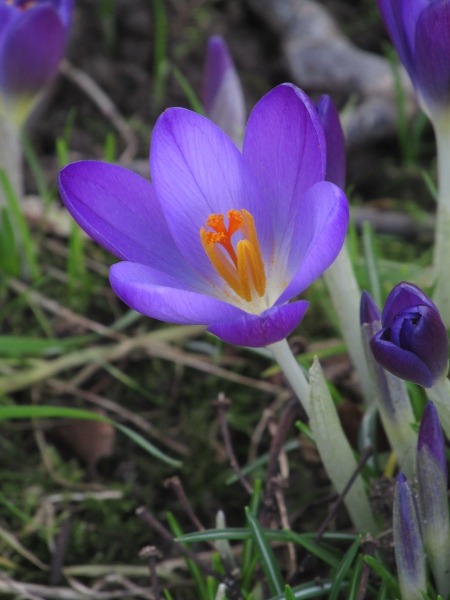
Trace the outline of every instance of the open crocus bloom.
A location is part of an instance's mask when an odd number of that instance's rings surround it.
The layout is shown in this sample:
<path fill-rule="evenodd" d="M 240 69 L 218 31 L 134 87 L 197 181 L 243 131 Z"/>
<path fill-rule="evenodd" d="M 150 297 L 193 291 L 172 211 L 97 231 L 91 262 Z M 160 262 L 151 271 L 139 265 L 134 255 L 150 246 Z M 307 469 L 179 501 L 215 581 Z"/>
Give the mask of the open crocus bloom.
<path fill-rule="evenodd" d="M 74 0 L 0 0 L 0 102 L 4 111 L 8 111 L 18 121 L 23 121 L 33 98 L 54 76 L 63 54 L 69 30 Z"/>
<path fill-rule="evenodd" d="M 302 319 L 308 305 L 306 301 L 287 302 L 303 290 L 331 264 L 342 246 L 348 222 L 348 205 L 344 193 L 333 184 L 323 181 L 325 172 L 325 140 L 315 108 L 306 95 L 293 85 L 285 84 L 274 89 L 257 104 L 249 119 L 242 153 L 218 127 L 204 117 L 185 109 L 173 108 L 164 112 L 156 123 L 152 137 L 150 162 L 153 185 L 135 174 L 117 166 L 87 161 L 71 164 L 61 171 L 59 182 L 62 198 L 74 218 L 89 235 L 124 261 L 112 266 L 110 274 L 111 285 L 119 297 L 132 308 L 148 316 L 175 323 L 206 324 L 210 332 L 231 343 L 255 347 L 268 345 L 287 337 Z"/>
<path fill-rule="evenodd" d="M 378 6 L 393 43 L 414 85 L 419 100 L 424 110 L 432 114 L 438 112 L 443 108 L 448 108 L 450 103 L 450 0 L 377 0 Z"/>

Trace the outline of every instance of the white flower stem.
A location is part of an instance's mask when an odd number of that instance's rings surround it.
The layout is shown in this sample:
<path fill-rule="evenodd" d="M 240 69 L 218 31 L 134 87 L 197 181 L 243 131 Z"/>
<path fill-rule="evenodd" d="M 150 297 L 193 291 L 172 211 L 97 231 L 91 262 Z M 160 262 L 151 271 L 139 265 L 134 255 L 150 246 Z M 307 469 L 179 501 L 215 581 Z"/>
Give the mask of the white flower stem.
<path fill-rule="evenodd" d="M 316 357 L 310 371 L 310 425 L 319 454 L 330 479 L 339 493 L 343 493 L 357 468 L 357 463 L 352 449 L 344 432 L 334 403 L 329 390 L 322 369 Z M 369 500 L 362 477 L 358 475 L 344 498 L 344 503 L 353 522 L 358 531 L 376 533 L 378 527 L 373 515 Z"/>
<path fill-rule="evenodd" d="M 439 196 L 436 217 L 434 260 L 434 271 L 436 286 L 434 294 L 434 300 L 440 312 L 443 321 L 446 327 L 450 329 L 450 278 L 449 274 L 450 254 L 450 115 L 446 113 L 433 118 L 437 149 L 438 182 Z"/>
<path fill-rule="evenodd" d="M 346 346 L 361 385 L 366 406 L 372 405 L 375 400 L 375 391 L 368 367 L 362 341 L 360 321 L 360 311 L 361 293 L 353 269 L 346 245 L 344 244 L 337 258 L 324 274 L 334 308 L 338 317 Z"/>
<path fill-rule="evenodd" d="M 8 119 L 0 113 L 0 168 L 4 169 L 11 185 L 19 200 L 21 199 L 23 188 L 23 176 L 22 153 L 20 138 L 20 130 L 18 126 L 14 124 Z M 0 185 L 0 209 L 5 206 L 6 202 L 4 191 Z"/>
<path fill-rule="evenodd" d="M 291 351 L 286 339 L 285 339 L 268 346 L 267 347 L 282 370 L 293 389 L 308 416 L 309 416 L 309 385 L 301 367 L 297 362 Z"/>
<path fill-rule="evenodd" d="M 450 382 L 447 377 L 430 388 L 426 388 L 427 397 L 434 403 L 438 413 L 440 423 L 444 432 L 448 439 L 450 439 Z"/>

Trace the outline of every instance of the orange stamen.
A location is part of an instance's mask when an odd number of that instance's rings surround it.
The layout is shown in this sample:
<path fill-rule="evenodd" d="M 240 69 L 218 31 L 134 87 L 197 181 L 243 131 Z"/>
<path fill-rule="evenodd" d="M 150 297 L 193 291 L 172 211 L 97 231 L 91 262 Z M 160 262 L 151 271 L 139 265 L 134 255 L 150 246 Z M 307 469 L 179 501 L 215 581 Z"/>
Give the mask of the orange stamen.
<path fill-rule="evenodd" d="M 208 257 L 216 270 L 234 292 L 247 302 L 251 302 L 254 297 L 255 293 L 260 297 L 264 295 L 266 287 L 266 281 L 265 270 L 253 217 L 246 209 L 238 210 L 233 209 L 228 212 L 228 229 L 225 225 L 223 214 L 211 214 L 206 221 L 206 225 L 215 231 L 209 231 L 202 227 L 200 231 L 201 242 Z M 235 251 L 230 238 L 240 229 L 243 239 L 238 242 Z"/>

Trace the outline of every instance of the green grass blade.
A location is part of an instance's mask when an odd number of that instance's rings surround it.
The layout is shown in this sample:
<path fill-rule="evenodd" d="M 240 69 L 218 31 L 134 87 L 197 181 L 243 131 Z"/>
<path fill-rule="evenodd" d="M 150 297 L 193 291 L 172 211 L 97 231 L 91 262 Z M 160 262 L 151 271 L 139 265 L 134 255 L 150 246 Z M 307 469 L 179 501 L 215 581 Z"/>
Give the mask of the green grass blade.
<path fill-rule="evenodd" d="M 345 554 L 342 561 L 335 574 L 333 580 L 333 584 L 331 588 L 328 600 L 338 600 L 338 597 L 341 590 L 341 586 L 348 572 L 351 567 L 358 552 L 361 538 L 357 538 L 353 543 Z"/>
<path fill-rule="evenodd" d="M 174 467 L 180 467 L 182 463 L 167 456 L 149 442 L 139 434 L 127 427 L 99 414 L 84 410 L 53 406 L 41 406 L 37 405 L 17 406 L 13 405 L 0 407 L 0 420 L 39 418 L 72 418 L 107 422 L 126 435 L 135 443 L 156 458 Z"/>
<path fill-rule="evenodd" d="M 195 583 L 199 596 L 199 600 L 209 600 L 206 585 L 200 567 L 193 561 L 185 556 L 186 564 L 191 576 Z M 184 534 L 178 522 L 172 513 L 167 513 L 167 518 L 172 534 L 178 538 Z M 189 549 L 189 545 L 187 543 L 182 545 Z"/>
<path fill-rule="evenodd" d="M 4 169 L 0 167 L 0 186 L 4 191 L 11 221 L 15 230 L 16 230 L 20 237 L 19 241 L 23 248 L 27 268 L 33 280 L 36 280 L 39 276 L 39 269 L 37 259 L 37 251 L 29 228 L 21 209 L 19 200 L 14 190 Z"/>
<path fill-rule="evenodd" d="M 375 558 L 369 555 L 364 556 L 364 561 L 377 573 L 396 596 L 396 597 L 400 597 L 400 591 L 398 582 L 394 576 Z"/>
<path fill-rule="evenodd" d="M 265 533 L 249 509 L 246 507 L 246 514 L 248 522 L 252 535 L 253 540 L 258 550 L 263 570 L 266 576 L 269 588 L 272 594 L 278 594 L 282 593 L 283 587 L 283 583 L 281 575 L 272 550 L 265 535 Z"/>
<path fill-rule="evenodd" d="M 346 600 L 358 600 L 359 590 L 360 583 L 363 563 L 363 559 L 362 555 L 359 555 L 357 561 L 356 566 L 353 572 L 348 593 Z"/>
<path fill-rule="evenodd" d="M 205 115 L 205 111 L 203 106 L 201 102 L 188 81 L 182 73 L 176 66 L 172 65 L 171 69 L 174 76 L 184 93 L 189 103 L 192 110 L 202 115 Z"/>

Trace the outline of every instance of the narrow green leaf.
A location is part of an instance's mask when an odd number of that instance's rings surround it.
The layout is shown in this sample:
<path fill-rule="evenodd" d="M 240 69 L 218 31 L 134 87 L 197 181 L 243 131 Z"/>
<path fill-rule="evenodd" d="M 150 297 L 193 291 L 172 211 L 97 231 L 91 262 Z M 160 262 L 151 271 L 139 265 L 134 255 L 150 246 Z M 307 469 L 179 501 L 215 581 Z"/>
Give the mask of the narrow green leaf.
<path fill-rule="evenodd" d="M 208 600 L 208 593 L 202 573 L 199 566 L 189 558 L 185 557 L 186 564 L 191 576 L 195 583 L 200 600 Z M 166 516 L 171 530 L 174 536 L 178 537 L 183 535 L 183 532 L 178 522 L 173 514 L 169 512 Z M 184 544 L 182 545 L 189 549 L 189 544 Z"/>
<path fill-rule="evenodd" d="M 248 508 L 246 508 L 246 514 L 253 540 L 258 550 L 263 570 L 266 576 L 269 588 L 272 594 L 282 594 L 283 586 L 282 578 L 272 550 L 268 542 L 264 531 L 259 524 Z"/>
<path fill-rule="evenodd" d="M 13 406 L 0 406 L 0 420 L 39 418 L 72 418 L 107 422 L 126 435 L 134 442 L 154 457 L 174 467 L 180 467 L 182 463 L 167 456 L 149 442 L 139 434 L 129 428 L 114 421 L 100 414 L 85 410 L 60 407 L 32 405 Z"/>
<path fill-rule="evenodd" d="M 350 583 L 350 586 L 348 591 L 347 600 L 358 600 L 360 582 L 362 570 L 363 563 L 363 559 L 362 555 L 359 555 L 357 561 Z"/>
<path fill-rule="evenodd" d="M 0 356 L 12 357 L 16 358 L 21 357 L 28 357 L 52 354 L 53 355 L 62 353 L 66 348 L 79 347 L 83 346 L 99 337 L 97 334 L 86 335 L 60 339 L 46 339 L 4 335 L 0 335 Z"/>
<path fill-rule="evenodd" d="M 375 558 L 369 555 L 364 556 L 364 560 L 382 579 L 386 584 L 394 593 L 398 597 L 400 597 L 400 591 L 398 582 L 396 578 Z"/>
<path fill-rule="evenodd" d="M 336 550 L 331 551 L 326 548 L 324 544 L 317 544 L 313 539 L 291 532 L 286 532 L 289 540 L 302 546 L 307 551 L 335 569 L 338 569 L 341 561 L 341 556 L 337 555 Z"/>
<path fill-rule="evenodd" d="M 295 600 L 295 597 L 291 587 L 288 585 L 286 585 L 285 590 L 285 599 L 288 600 Z"/>
<path fill-rule="evenodd" d="M 39 276 L 39 270 L 37 258 L 37 252 L 34 241 L 27 223 L 21 209 L 19 200 L 10 182 L 7 174 L 3 168 L 0 168 L 0 185 L 4 191 L 9 211 L 9 214 L 14 227 L 20 236 L 20 242 L 24 251 L 27 269 L 29 270 L 31 276 L 35 281 Z"/>
<path fill-rule="evenodd" d="M 355 558 L 358 552 L 361 538 L 359 536 L 353 543 L 347 551 L 344 556 L 334 576 L 332 588 L 331 588 L 328 600 L 338 600 L 338 597 L 341 590 L 341 585 L 349 570 L 352 565 Z"/>
<path fill-rule="evenodd" d="M 174 65 L 172 65 L 171 69 L 174 76 L 184 93 L 189 103 L 192 110 L 202 115 L 206 115 L 205 114 L 204 108 L 189 82 L 180 70 Z"/>
<path fill-rule="evenodd" d="M 244 541 L 243 545 L 241 565 L 242 577 L 242 587 L 243 591 L 250 592 L 250 584 L 255 566 L 258 563 L 254 560 L 255 554 L 253 539 L 250 537 Z M 261 480 L 256 480 L 254 484 L 253 493 L 250 502 L 249 510 L 254 517 L 257 518 L 261 498 L 262 484 Z"/>

